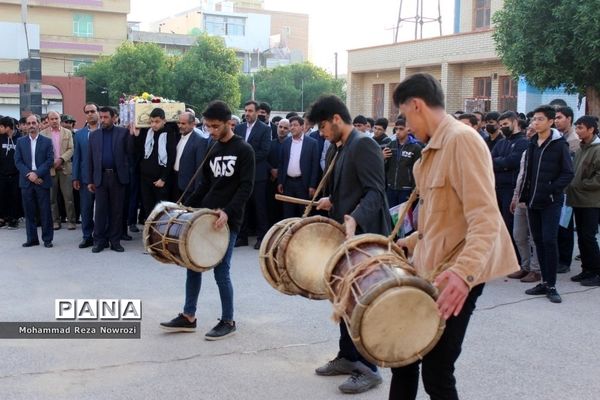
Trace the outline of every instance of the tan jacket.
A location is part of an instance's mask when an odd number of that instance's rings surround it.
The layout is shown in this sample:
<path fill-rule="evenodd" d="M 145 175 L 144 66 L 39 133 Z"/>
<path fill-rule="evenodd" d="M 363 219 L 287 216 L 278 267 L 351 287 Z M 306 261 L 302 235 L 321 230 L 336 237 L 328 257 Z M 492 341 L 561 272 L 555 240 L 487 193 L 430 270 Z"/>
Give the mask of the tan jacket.
<path fill-rule="evenodd" d="M 60 126 L 61 138 L 60 150 L 60 154 L 57 158 L 62 158 L 63 160 L 62 169 L 60 169 L 60 172 L 65 175 L 71 175 L 72 171 L 72 158 L 74 150 L 73 135 L 71 131 Z M 44 130 L 40 132 L 40 134 L 52 140 L 52 132 L 50 126 Z M 56 175 L 56 170 L 52 167 L 50 171 L 52 176 Z"/>
<path fill-rule="evenodd" d="M 430 279 L 447 268 L 458 274 L 470 287 L 519 270 L 519 266 L 511 240 L 498 208 L 492 163 L 487 146 L 476 131 L 447 114 L 422 153 L 421 159 L 415 164 L 414 173 L 420 196 L 418 224 L 419 230 L 408 237 L 408 249 L 414 251 L 413 264 L 420 276 Z M 461 249 L 444 264 L 450 253 L 457 248 Z M 464 239 L 464 245 L 459 244 Z"/>

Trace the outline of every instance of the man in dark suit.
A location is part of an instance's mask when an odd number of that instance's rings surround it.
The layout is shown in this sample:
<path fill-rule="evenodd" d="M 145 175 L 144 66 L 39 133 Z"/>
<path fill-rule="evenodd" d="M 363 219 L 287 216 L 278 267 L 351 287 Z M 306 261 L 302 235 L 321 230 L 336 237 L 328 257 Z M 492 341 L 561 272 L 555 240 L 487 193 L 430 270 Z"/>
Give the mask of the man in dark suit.
<path fill-rule="evenodd" d="M 282 145 L 281 156 L 278 171 L 278 192 L 293 197 L 305 199 L 310 199 L 314 194 L 317 186 L 319 173 L 319 160 L 318 145 L 317 141 L 303 133 L 304 120 L 297 116 L 290 119 L 290 127 L 292 136 L 287 138 Z M 285 203 L 283 206 L 283 214 L 284 218 L 300 217 L 303 213 L 303 207 L 295 204 Z"/>
<path fill-rule="evenodd" d="M 268 163 L 270 171 L 269 180 L 267 187 L 267 197 L 269 224 L 271 226 L 280 221 L 283 217 L 283 203 L 279 201 L 275 200 L 274 196 L 277 191 L 278 181 L 278 172 L 281 156 L 281 151 L 283 144 L 289 135 L 289 120 L 284 118 L 279 121 L 277 138 L 271 142 L 268 158 Z"/>
<path fill-rule="evenodd" d="M 101 107 L 99 111 L 100 128 L 91 133 L 89 139 L 89 179 L 88 190 L 96 195 L 96 206 L 94 222 L 94 245 L 91 252 L 97 253 L 102 251 L 110 243 L 110 248 L 117 252 L 125 251 L 120 242 L 123 232 L 123 216 L 126 186 L 129 182 L 129 172 L 128 157 L 133 151 L 133 139 L 127 129 L 113 125 L 116 112 L 112 107 Z"/>
<path fill-rule="evenodd" d="M 257 118 L 262 122 L 268 125 L 271 130 L 271 139 L 276 141 L 278 131 L 277 129 L 277 125 L 270 120 L 271 108 L 269 104 L 265 102 L 261 102 L 258 107 L 258 114 Z"/>
<path fill-rule="evenodd" d="M 258 250 L 263 237 L 267 230 L 268 225 L 268 221 L 266 205 L 266 184 L 268 177 L 268 166 L 267 159 L 270 147 L 271 139 L 271 129 L 265 124 L 257 119 L 258 102 L 252 100 L 247 102 L 244 107 L 246 122 L 237 125 L 234 132 L 252 146 L 255 154 L 255 175 L 254 188 L 250 200 L 247 205 L 244 222 L 236 243 L 236 247 L 248 245 L 248 225 L 249 213 L 253 212 L 255 217 L 256 227 L 257 241 L 254 248 Z"/>
<path fill-rule="evenodd" d="M 54 154 L 52 140 L 39 135 L 40 121 L 38 115 L 29 115 L 26 120 L 27 131 L 28 135 L 18 139 L 15 154 L 15 164 L 19 172 L 19 185 L 21 189 L 26 225 L 27 240 L 22 247 L 28 247 L 39 245 L 39 241 L 37 232 L 36 215 L 39 211 L 42 228 L 42 239 L 46 248 L 52 247 L 53 233 L 50 196 L 52 185 L 50 170 L 54 163 Z"/>
<path fill-rule="evenodd" d="M 84 112 L 86 115 L 86 126 L 78 130 L 74 138 L 74 150 L 72 170 L 72 183 L 73 187 L 79 194 L 80 200 L 82 240 L 79 244 L 79 248 L 85 248 L 93 246 L 93 239 L 92 237 L 94 225 L 93 220 L 94 194 L 87 189 L 87 185 L 91 183 L 89 172 L 89 139 L 90 133 L 98 128 L 98 106 L 94 103 L 89 103 L 84 106 Z"/>
<path fill-rule="evenodd" d="M 174 176 L 171 180 L 173 184 L 171 195 L 171 200 L 177 201 L 185 191 L 185 195 L 181 202 L 186 203 L 187 197 L 199 186 L 200 180 L 198 176 L 192 184 L 190 188 L 186 189 L 191 180 L 205 158 L 209 140 L 202 137 L 198 132 L 194 130 L 195 124 L 195 116 L 189 112 L 185 112 L 180 115 L 178 125 L 180 134 L 176 146 L 176 153 L 173 171 Z"/>
<path fill-rule="evenodd" d="M 385 193 L 385 176 L 383 154 L 375 141 L 354 129 L 348 109 L 342 101 L 335 96 L 323 96 L 312 105 L 308 118 L 319 125 L 319 129 L 332 144 L 342 144 L 337 148 L 338 153 L 328 197 L 324 197 L 319 200 L 317 208 L 327 210 L 331 218 L 345 225 L 347 239 L 358 233 L 371 233 L 387 235 L 391 232 L 391 223 Z M 381 383 L 382 379 L 375 365 L 366 360 L 356 349 L 348 333 L 345 323 L 341 321 L 340 329 L 339 353 L 335 359 L 316 369 L 316 374 L 325 376 L 347 374 L 353 375 L 338 388 L 345 393 L 360 393 L 375 387 Z"/>

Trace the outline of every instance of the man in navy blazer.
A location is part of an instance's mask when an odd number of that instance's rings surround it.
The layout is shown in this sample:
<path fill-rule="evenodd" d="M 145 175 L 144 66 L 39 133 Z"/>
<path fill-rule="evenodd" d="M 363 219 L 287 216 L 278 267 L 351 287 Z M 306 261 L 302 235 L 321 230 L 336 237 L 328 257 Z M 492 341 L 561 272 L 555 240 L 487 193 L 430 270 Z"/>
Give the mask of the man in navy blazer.
<path fill-rule="evenodd" d="M 133 153 L 133 141 L 132 136 L 127 129 L 113 125 L 116 112 L 112 107 L 101 107 L 99 111 L 100 128 L 91 133 L 89 139 L 89 176 L 91 180 L 88 186 L 88 190 L 96 195 L 96 205 L 94 223 L 94 245 L 91 252 L 99 253 L 110 244 L 111 249 L 118 252 L 125 251 L 120 242 L 123 232 L 123 217 L 126 185 L 129 185 L 129 171 L 128 156 Z"/>
<path fill-rule="evenodd" d="M 236 126 L 234 133 L 245 139 L 245 141 L 251 145 L 255 154 L 255 175 L 254 188 L 250 199 L 247 204 L 243 224 L 236 243 L 236 247 L 248 245 L 248 228 L 247 224 L 249 211 L 255 213 L 257 241 L 254 248 L 259 249 L 262 239 L 268 228 L 268 221 L 266 205 L 266 185 L 269 173 L 269 169 L 267 160 L 271 142 L 271 130 L 269 126 L 257 119 L 258 102 L 251 100 L 245 103 L 244 110 L 246 122 Z"/>
<path fill-rule="evenodd" d="M 42 239 L 46 248 L 52 247 L 53 231 L 50 196 L 50 191 L 52 184 L 50 170 L 54 162 L 54 154 L 52 140 L 40 135 L 40 121 L 38 115 L 29 115 L 26 120 L 27 131 L 28 135 L 18 139 L 15 154 L 15 164 L 19 172 L 19 185 L 21 189 L 26 225 L 27 242 L 23 243 L 23 247 L 28 247 L 39 245 L 36 220 L 36 213 L 39 212 L 42 226 Z"/>
<path fill-rule="evenodd" d="M 304 121 L 300 116 L 290 117 L 290 128 L 292 136 L 287 138 L 282 145 L 280 161 L 278 172 L 278 192 L 290 196 L 298 198 L 307 199 L 312 198 L 318 183 L 319 171 L 319 164 L 318 141 L 303 133 L 303 127 Z M 284 203 L 283 208 L 283 214 L 284 218 L 300 217 L 305 207 L 288 203 Z"/>
<path fill-rule="evenodd" d="M 72 178 L 73 188 L 79 192 L 80 200 L 81 224 L 83 240 L 79 243 L 79 248 L 85 248 L 93 246 L 93 239 L 92 237 L 94 225 L 93 220 L 94 194 L 87 189 L 87 185 L 91 183 L 89 172 L 89 137 L 92 131 L 98 129 L 98 121 L 99 117 L 98 110 L 98 106 L 94 103 L 88 103 L 83 107 L 87 122 L 86 126 L 76 132 L 74 139 L 74 151 L 72 169 Z"/>
<path fill-rule="evenodd" d="M 173 172 L 175 179 L 170 179 L 174 183 L 171 192 L 171 201 L 177 201 L 185 191 L 182 201 L 185 204 L 187 197 L 192 194 L 199 185 L 200 181 L 199 175 L 187 190 L 186 189 L 205 157 L 208 146 L 209 140 L 201 136 L 195 129 L 195 116 L 189 112 L 185 112 L 180 115 L 178 124 L 180 135 L 176 147 L 176 154 Z"/>

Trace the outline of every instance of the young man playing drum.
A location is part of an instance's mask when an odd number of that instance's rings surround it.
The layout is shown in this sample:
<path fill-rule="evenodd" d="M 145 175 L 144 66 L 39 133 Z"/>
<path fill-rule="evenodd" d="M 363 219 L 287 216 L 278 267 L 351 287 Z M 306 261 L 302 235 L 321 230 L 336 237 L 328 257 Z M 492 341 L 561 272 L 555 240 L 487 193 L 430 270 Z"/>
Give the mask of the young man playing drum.
<path fill-rule="evenodd" d="M 220 322 L 204 336 L 206 340 L 218 340 L 229 336 L 235 332 L 236 326 L 233 317 L 233 289 L 229 274 L 231 254 L 242 223 L 245 206 L 253 189 L 254 171 L 254 153 L 251 146 L 240 137 L 234 134 L 229 122 L 233 116 L 229 108 L 223 101 L 214 101 L 208 105 L 203 114 L 205 126 L 209 129 L 211 138 L 200 176 L 200 185 L 190 197 L 187 203 L 191 206 L 213 209 L 218 212 L 218 218 L 214 224 L 214 229 L 219 230 L 228 224 L 230 232 L 228 248 L 223 260 L 213 269 L 221 300 L 222 312 Z M 187 269 L 185 302 L 183 312 L 171 321 L 160 324 L 163 329 L 174 332 L 188 332 L 195 331 L 196 325 L 195 313 L 202 280 L 202 273 Z"/>
<path fill-rule="evenodd" d="M 331 218 L 345 225 L 347 239 L 358 233 L 371 233 L 388 235 L 391 230 L 389 213 L 385 193 L 385 176 L 383 154 L 376 142 L 354 128 L 348 109 L 340 99 L 334 96 L 323 96 L 312 105 L 308 118 L 319 126 L 320 132 L 333 144 L 340 144 L 333 173 L 329 181 L 329 196 L 321 199 L 316 209 L 328 210 Z M 375 387 L 383 381 L 375 366 L 359 354 L 350 337 L 345 323 L 341 321 L 340 328 L 339 354 L 336 358 L 316 370 L 317 375 L 329 376 L 347 374 L 352 375 L 338 388 L 345 393 L 360 393 Z"/>
<path fill-rule="evenodd" d="M 437 303 L 440 315 L 446 320 L 446 328 L 438 343 L 421 361 L 402 367 L 392 369 L 393 374 L 389 399 L 416 399 L 419 379 L 419 363 L 422 363 L 422 377 L 426 391 L 432 399 L 459 399 L 455 386 L 454 365 L 459 355 L 469 320 L 486 281 L 517 271 L 519 267 L 511 240 L 498 208 L 495 193 L 493 167 L 486 144 L 475 130 L 456 120 L 445 112 L 443 91 L 438 81 L 429 74 L 415 74 L 404 80 L 394 91 L 393 100 L 405 117 L 407 125 L 419 141 L 427 144 L 414 168 L 416 186 L 420 196 L 418 230 L 408 237 L 398 241 L 399 246 L 406 247 L 413 256 L 413 266 L 421 277 L 430 278 L 440 291 Z"/>

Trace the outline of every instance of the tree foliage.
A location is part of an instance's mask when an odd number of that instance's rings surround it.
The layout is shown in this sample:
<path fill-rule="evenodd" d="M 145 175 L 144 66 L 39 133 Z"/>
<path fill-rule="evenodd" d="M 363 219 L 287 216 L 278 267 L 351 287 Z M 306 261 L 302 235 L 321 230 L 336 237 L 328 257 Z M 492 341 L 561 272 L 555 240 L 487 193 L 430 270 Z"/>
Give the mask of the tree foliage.
<path fill-rule="evenodd" d="M 92 83 L 88 86 L 88 99 L 95 98 L 99 92 L 108 90 L 108 99 L 111 104 L 116 104 L 122 94 L 139 94 L 145 91 L 168 98 L 173 94 L 169 79 L 173 63 L 159 46 L 149 43 L 134 44 L 130 42 L 124 42 L 112 56 L 103 58 L 93 64 L 80 67 L 76 74 L 84 76 Z M 107 103 L 104 93 L 102 99 L 101 103 Z"/>
<path fill-rule="evenodd" d="M 219 99 L 226 102 L 234 111 L 240 102 L 240 91 L 238 81 L 238 74 L 240 73 L 241 61 L 237 59 L 235 52 L 227 48 L 222 38 L 201 34 L 194 46 L 184 54 L 174 67 L 173 72 L 172 84 L 176 91 L 176 98 L 189 104 L 200 111 L 211 101 Z"/>
<path fill-rule="evenodd" d="M 322 94 L 335 94 L 345 99 L 344 81 L 335 79 L 323 69 L 308 62 L 281 66 L 271 69 L 262 69 L 254 74 L 255 98 L 259 101 L 267 101 L 274 110 L 287 110 L 303 111 Z M 252 84 L 252 76 L 240 75 L 240 85 L 242 93 L 242 102 L 251 98 Z"/>
<path fill-rule="evenodd" d="M 240 63 L 233 50 L 226 48 L 222 39 L 202 34 L 194 45 L 181 57 L 168 56 L 158 45 L 147 43 L 134 44 L 129 42 L 122 44 L 112 56 L 102 58 L 92 64 L 80 67 L 76 75 L 87 77 L 87 101 L 95 101 L 101 104 L 106 104 L 107 96 L 110 104 L 116 104 L 122 94 L 139 94 L 146 92 L 184 102 L 201 111 L 210 101 L 218 99 L 225 101 L 235 109 L 240 101 L 240 92 L 237 77 L 240 70 Z"/>
<path fill-rule="evenodd" d="M 598 1 L 546 0 L 505 0 L 503 9 L 496 12 L 493 18 L 495 25 L 494 37 L 497 51 L 506 67 L 516 76 L 522 75 L 533 85 L 540 88 L 556 88 L 562 86 L 569 92 L 590 93 L 591 90 L 597 94 L 600 90 L 600 10 Z"/>

